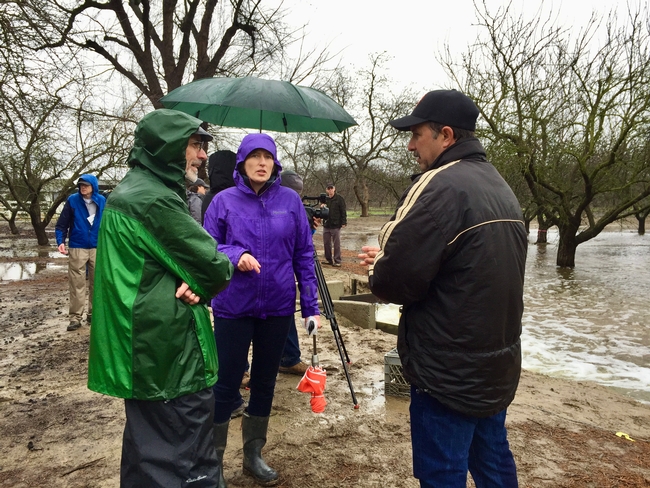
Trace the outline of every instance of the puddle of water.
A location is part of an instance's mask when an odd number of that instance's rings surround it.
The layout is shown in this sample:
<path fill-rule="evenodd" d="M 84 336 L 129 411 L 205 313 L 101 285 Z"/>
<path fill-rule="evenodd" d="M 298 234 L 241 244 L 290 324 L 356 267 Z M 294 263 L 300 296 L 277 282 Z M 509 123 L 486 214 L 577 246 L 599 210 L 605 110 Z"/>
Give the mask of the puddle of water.
<path fill-rule="evenodd" d="M 0 263 L 0 282 L 4 282 L 34 279 L 35 275 L 46 270 L 63 270 L 67 269 L 67 264 L 61 264 L 41 262 L 16 262 L 12 263 Z"/>

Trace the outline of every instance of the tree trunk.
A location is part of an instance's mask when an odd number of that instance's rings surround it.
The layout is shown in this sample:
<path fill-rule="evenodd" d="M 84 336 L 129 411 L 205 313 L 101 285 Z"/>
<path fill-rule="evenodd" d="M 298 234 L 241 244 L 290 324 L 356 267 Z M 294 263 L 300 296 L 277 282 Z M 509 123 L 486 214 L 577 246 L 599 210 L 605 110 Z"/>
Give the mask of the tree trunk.
<path fill-rule="evenodd" d="M 41 210 L 37 200 L 33 200 L 29 207 L 29 214 L 32 225 L 36 235 L 37 241 L 39 246 L 45 246 L 49 244 L 49 240 L 45 231 L 46 226 L 50 222 L 43 222 L 41 219 Z"/>
<path fill-rule="evenodd" d="M 18 210 L 14 209 L 15 210 L 12 210 L 10 219 L 8 220 L 8 224 L 10 228 L 12 235 L 17 235 L 19 234 L 19 230 L 17 226 L 16 225 L 16 218 Z"/>
<path fill-rule="evenodd" d="M 644 235 L 645 233 L 645 224 L 647 213 L 646 215 L 636 214 L 635 217 L 637 218 L 638 224 L 638 235 Z"/>
<path fill-rule="evenodd" d="M 543 211 L 539 210 L 536 215 L 536 218 L 538 222 L 538 228 L 537 239 L 536 244 L 547 244 L 547 233 L 548 229 L 552 226 L 550 219 L 547 219 Z"/>
<path fill-rule="evenodd" d="M 41 225 L 37 225 L 39 226 L 34 226 L 34 228 L 36 235 L 37 241 L 39 246 L 45 246 L 49 244 L 49 240 L 45 231 L 45 226 Z"/>
<path fill-rule="evenodd" d="M 577 247 L 576 230 L 572 227 L 568 228 L 560 228 L 560 235 L 556 263 L 557 266 L 562 267 L 575 268 L 575 256 Z"/>
<path fill-rule="evenodd" d="M 526 234 L 529 235 L 530 235 L 530 224 L 532 220 L 525 217 L 524 219 Z"/>
<path fill-rule="evenodd" d="M 358 202 L 361 208 L 361 212 L 360 217 L 369 217 L 369 191 L 366 182 L 365 178 L 359 175 L 353 187 L 354 192 Z"/>

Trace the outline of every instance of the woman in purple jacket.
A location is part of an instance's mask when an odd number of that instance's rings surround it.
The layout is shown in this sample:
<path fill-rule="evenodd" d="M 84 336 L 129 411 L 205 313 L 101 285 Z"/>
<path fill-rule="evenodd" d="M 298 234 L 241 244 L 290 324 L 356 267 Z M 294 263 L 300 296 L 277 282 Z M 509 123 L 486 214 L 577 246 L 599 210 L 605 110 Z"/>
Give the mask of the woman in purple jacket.
<path fill-rule="evenodd" d="M 243 471 L 264 486 L 276 485 L 279 475 L 261 458 L 261 450 L 265 443 L 278 369 L 289 328 L 294 320 L 297 280 L 300 292 L 301 313 L 305 320 L 313 319 L 319 326 L 319 315 L 313 244 L 306 212 L 297 192 L 280 185 L 281 166 L 278 160 L 275 142 L 267 134 L 251 134 L 244 137 L 238 151 L 234 175 L 235 186 L 222 191 L 214 197 L 204 216 L 204 227 L 217 241 L 219 250 L 227 255 L 236 269 L 229 286 L 212 300 L 215 334 L 219 363 L 219 379 L 214 387 L 215 399 L 214 431 L 218 462 L 222 466 L 229 422 L 234 403 L 239 399 L 239 386 L 247 364 L 249 345 L 253 345 L 249 404 L 242 418 L 243 454 Z M 226 485 L 222 477 L 220 487 Z"/>

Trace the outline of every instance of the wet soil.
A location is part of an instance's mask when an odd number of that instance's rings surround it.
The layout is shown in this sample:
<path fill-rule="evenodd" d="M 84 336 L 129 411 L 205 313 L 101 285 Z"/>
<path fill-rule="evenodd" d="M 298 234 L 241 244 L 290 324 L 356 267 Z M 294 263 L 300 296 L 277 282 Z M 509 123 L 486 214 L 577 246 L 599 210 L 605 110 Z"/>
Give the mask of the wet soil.
<path fill-rule="evenodd" d="M 68 295 L 65 268 L 46 268 L 31 279 L 0 284 L 0 487 L 118 487 L 120 452 L 124 416 L 122 401 L 90 392 L 86 387 L 89 328 L 85 325 L 77 331 L 66 332 Z M 412 477 L 408 398 L 385 395 L 384 372 L 385 354 L 395 347 L 396 337 L 379 331 L 361 329 L 340 317 L 338 322 L 351 363 L 349 369 L 359 408 L 355 410 L 331 328 L 326 322 L 318 335 L 320 364 L 327 368 L 326 411 L 317 415 L 310 411 L 309 396 L 296 390 L 299 376 L 279 374 L 265 458 L 280 474 L 280 487 L 416 487 L 419 483 Z M 518 394 L 508 413 L 509 440 L 517 463 L 521 487 L 650 487 L 650 407 L 588 382 L 570 382 L 524 371 Z M 224 474 L 231 488 L 257 486 L 241 472 L 240 418 L 231 422 Z M 365 270 L 356 262 L 357 249 L 347 249 L 342 268 L 322 267 L 326 278 L 342 280 L 349 289 L 353 280 L 365 280 Z M 361 243 L 367 234 L 376 233 L 386 216 L 351 220 L 344 232 L 359 237 L 345 242 Z M 303 360 L 311 360 L 311 341 L 300 331 Z"/>

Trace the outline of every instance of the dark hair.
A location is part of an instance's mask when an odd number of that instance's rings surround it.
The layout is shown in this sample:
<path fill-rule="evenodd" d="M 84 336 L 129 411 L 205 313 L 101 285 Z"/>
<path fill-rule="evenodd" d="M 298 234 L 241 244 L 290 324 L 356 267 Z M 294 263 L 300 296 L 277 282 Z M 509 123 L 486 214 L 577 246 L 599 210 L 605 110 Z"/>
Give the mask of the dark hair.
<path fill-rule="evenodd" d="M 451 128 L 453 132 L 454 137 L 457 142 L 462 139 L 471 138 L 475 137 L 475 132 L 466 129 L 462 129 L 435 122 L 428 122 L 429 126 L 436 136 L 440 133 L 443 127 L 447 126 Z"/>
<path fill-rule="evenodd" d="M 198 193 L 198 185 L 190 185 L 188 189 L 189 191 L 194 193 Z"/>

